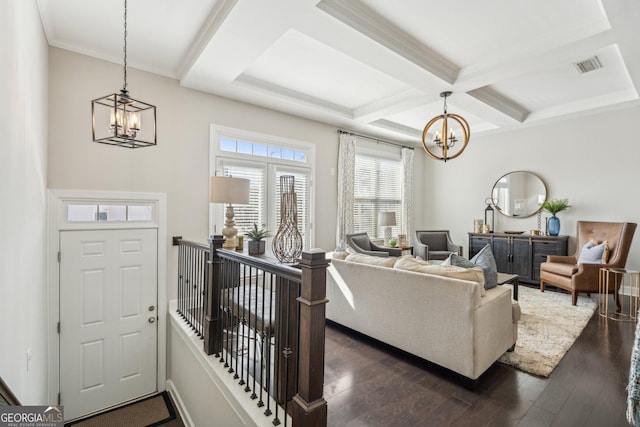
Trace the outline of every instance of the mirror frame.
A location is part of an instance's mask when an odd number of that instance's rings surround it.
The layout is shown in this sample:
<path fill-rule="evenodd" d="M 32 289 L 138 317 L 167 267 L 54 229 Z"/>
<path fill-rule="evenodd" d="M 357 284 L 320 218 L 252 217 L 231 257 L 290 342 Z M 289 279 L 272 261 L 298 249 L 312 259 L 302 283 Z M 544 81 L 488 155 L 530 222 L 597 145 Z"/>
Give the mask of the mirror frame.
<path fill-rule="evenodd" d="M 541 209 L 541 204 L 539 204 L 538 208 L 532 212 L 527 212 L 521 215 L 506 214 L 496 201 L 498 199 L 493 195 L 499 182 L 506 177 L 512 174 L 521 173 L 530 175 L 538 180 L 544 190 L 544 197 L 546 202 L 548 196 L 546 185 L 540 176 L 532 172 L 528 171 L 520 170 L 508 172 L 499 177 L 495 182 L 491 190 L 491 203 L 496 210 L 501 214 L 507 217 L 512 218 L 527 218 L 532 216 L 538 213 Z"/>

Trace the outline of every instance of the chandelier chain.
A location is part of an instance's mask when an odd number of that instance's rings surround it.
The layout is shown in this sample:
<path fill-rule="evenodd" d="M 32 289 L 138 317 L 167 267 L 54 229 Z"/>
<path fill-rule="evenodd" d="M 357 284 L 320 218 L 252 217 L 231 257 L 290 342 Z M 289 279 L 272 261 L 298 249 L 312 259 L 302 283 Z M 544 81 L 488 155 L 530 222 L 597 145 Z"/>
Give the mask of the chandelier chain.
<path fill-rule="evenodd" d="M 123 47 L 124 55 L 124 81 L 123 90 L 127 92 L 127 85 L 128 87 L 127 80 L 127 33 L 128 35 L 127 28 L 127 0 L 125 0 L 124 3 L 124 49 Z"/>

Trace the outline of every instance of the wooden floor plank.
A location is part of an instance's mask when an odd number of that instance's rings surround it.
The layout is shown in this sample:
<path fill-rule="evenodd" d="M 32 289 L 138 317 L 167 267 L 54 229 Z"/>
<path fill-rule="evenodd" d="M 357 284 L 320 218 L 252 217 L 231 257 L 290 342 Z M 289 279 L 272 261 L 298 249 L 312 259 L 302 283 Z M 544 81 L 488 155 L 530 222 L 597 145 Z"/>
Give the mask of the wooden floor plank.
<path fill-rule="evenodd" d="M 628 426 L 625 420 L 626 402 L 626 388 L 636 323 L 611 321 L 594 314 L 581 335 L 548 379 L 525 374 L 509 366 L 496 363 L 480 379 L 475 390 L 466 389 L 457 377 L 450 372 L 417 358 L 331 324 L 326 329 L 325 397 L 328 403 L 328 422 L 330 426 L 517 426 Z"/>

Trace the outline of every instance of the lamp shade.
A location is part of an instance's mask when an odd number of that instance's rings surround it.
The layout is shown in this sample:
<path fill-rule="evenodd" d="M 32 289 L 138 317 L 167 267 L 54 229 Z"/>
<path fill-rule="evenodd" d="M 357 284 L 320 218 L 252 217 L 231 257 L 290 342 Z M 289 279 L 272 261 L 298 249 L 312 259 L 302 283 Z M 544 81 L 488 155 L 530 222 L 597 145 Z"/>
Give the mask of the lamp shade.
<path fill-rule="evenodd" d="M 396 217 L 395 212 L 379 212 L 378 215 L 378 225 L 381 226 L 395 226 L 396 224 Z"/>
<path fill-rule="evenodd" d="M 225 176 L 212 176 L 210 182 L 210 197 L 209 202 L 214 203 L 243 204 L 249 204 L 249 196 L 250 180 L 242 178 L 238 178 Z"/>

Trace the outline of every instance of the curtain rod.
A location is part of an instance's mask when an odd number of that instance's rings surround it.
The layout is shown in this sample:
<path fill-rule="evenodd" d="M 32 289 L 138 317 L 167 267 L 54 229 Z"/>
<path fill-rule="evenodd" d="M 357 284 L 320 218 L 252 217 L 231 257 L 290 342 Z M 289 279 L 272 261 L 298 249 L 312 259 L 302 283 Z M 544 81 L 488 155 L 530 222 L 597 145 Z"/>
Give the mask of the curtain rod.
<path fill-rule="evenodd" d="M 408 146 L 403 144 L 384 140 L 382 140 L 378 138 L 373 137 L 352 132 L 343 130 L 342 129 L 338 129 L 337 133 L 342 134 L 348 134 L 367 139 L 380 143 L 383 143 L 413 150 L 416 148 L 414 147 Z"/>

